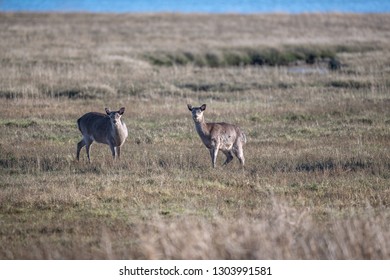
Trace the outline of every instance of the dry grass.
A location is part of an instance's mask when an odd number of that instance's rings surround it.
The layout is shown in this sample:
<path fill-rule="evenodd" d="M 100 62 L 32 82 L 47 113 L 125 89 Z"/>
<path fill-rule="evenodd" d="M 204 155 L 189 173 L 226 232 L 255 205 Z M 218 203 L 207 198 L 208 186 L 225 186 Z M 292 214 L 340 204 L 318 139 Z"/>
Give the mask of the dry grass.
<path fill-rule="evenodd" d="M 389 65 L 390 57 L 390 16 L 329 14 L 311 15 L 184 15 L 0 14 L 0 96 L 2 107 L 0 114 L 0 259 L 390 259 L 389 223 L 390 219 L 390 129 Z M 245 130 L 249 140 L 245 148 L 247 166 L 242 170 L 235 159 L 228 167 L 212 169 L 208 153 L 196 133 L 186 103 L 198 104 L 207 103 L 206 119 L 236 123 Z M 76 144 L 81 136 L 76 125 L 76 119 L 87 111 L 102 111 L 105 106 L 113 108 L 126 107 L 124 119 L 129 129 L 129 138 L 123 149 L 121 162 L 112 162 L 108 146 L 94 144 L 91 154 L 92 164 L 87 163 L 84 149 L 80 163 L 75 161 Z M 254 53 L 268 60 L 271 56 L 277 63 L 245 63 L 247 55 Z M 218 64 L 196 63 L 214 56 Z M 170 60 L 166 63 L 152 63 L 151 56 Z M 336 61 L 341 68 L 331 69 L 331 60 Z M 176 59 L 185 56 L 185 63 Z"/>

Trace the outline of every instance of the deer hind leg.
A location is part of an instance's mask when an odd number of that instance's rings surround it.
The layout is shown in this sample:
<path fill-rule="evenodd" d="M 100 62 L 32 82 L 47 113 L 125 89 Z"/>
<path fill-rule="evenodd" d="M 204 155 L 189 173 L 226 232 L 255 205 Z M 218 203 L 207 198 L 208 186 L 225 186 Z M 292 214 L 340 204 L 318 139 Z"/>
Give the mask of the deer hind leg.
<path fill-rule="evenodd" d="M 91 140 L 86 141 L 85 138 L 84 140 L 86 143 L 86 150 L 88 161 L 91 162 L 90 159 L 90 146 L 92 145 L 93 141 Z"/>
<path fill-rule="evenodd" d="M 226 156 L 226 161 L 222 164 L 225 165 L 226 165 L 233 160 L 233 156 L 232 151 L 224 150 L 223 152 Z"/>
<path fill-rule="evenodd" d="M 242 166 L 244 166 L 245 162 L 245 160 L 243 150 L 242 144 L 240 142 L 240 144 L 236 146 L 233 150 L 233 152 L 239 160 Z"/>
<path fill-rule="evenodd" d="M 86 144 L 83 138 L 79 143 L 78 141 L 77 148 L 76 157 L 79 162 L 80 151 Z"/>

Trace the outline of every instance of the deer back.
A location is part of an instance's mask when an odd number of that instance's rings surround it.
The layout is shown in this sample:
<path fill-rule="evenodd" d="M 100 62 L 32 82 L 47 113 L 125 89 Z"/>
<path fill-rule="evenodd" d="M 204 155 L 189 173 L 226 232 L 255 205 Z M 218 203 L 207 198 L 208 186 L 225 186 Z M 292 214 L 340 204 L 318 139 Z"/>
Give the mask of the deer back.
<path fill-rule="evenodd" d="M 93 140 L 100 143 L 107 143 L 108 137 L 111 133 L 110 132 L 112 129 L 110 118 L 105 114 L 95 112 L 91 112 L 86 114 L 79 118 L 77 122 L 80 130 L 84 137 L 88 137 Z"/>

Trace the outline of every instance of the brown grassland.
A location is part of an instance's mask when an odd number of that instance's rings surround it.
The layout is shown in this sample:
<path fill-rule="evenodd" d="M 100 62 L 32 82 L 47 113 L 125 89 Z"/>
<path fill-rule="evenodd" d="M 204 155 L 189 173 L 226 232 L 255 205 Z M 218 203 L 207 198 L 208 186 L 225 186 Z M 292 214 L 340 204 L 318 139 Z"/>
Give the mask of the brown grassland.
<path fill-rule="evenodd" d="M 147 14 L 56 14 L 0 13 L 0 216 L 0 259 L 390 259 L 390 14 L 279 14 L 245 15 Z M 208 153 L 196 133 L 187 104 L 207 104 L 206 121 L 224 121 L 239 125 L 246 133 L 249 142 L 245 145 L 246 167 L 241 169 L 237 159 L 222 168 L 223 155 L 218 155 L 218 168 L 212 169 Z M 112 109 L 127 108 L 123 118 L 129 130 L 129 137 L 122 149 L 121 160 L 113 162 L 108 145 L 93 144 L 91 154 L 92 163 L 88 164 L 84 148 L 79 162 L 75 161 L 76 145 L 81 138 L 76 119 L 88 111 L 104 112 L 106 106 Z"/>

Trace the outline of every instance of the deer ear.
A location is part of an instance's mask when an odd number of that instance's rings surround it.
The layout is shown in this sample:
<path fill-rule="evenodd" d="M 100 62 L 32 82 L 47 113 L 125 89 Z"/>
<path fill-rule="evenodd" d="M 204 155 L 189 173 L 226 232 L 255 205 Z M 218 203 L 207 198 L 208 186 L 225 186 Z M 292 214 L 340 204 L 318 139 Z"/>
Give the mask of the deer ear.
<path fill-rule="evenodd" d="M 192 107 L 193 108 L 191 104 L 187 104 L 188 109 L 191 111 L 192 111 Z"/>
<path fill-rule="evenodd" d="M 203 111 L 207 110 L 206 109 L 206 104 L 204 104 L 199 108 Z"/>
<path fill-rule="evenodd" d="M 108 116 L 111 112 L 108 108 L 105 108 L 105 110 Z"/>
<path fill-rule="evenodd" d="M 119 113 L 120 115 L 124 115 L 123 114 L 125 110 L 125 107 L 121 107 L 123 108 L 120 108 Z"/>

